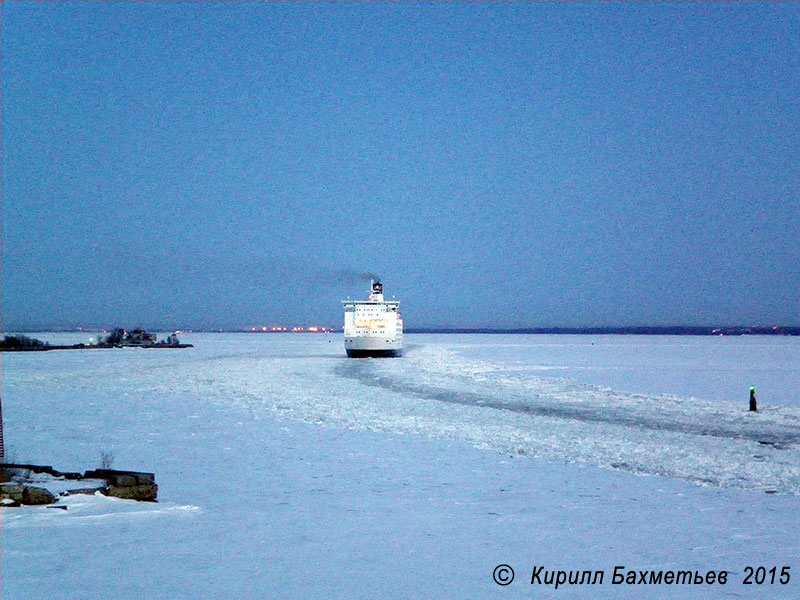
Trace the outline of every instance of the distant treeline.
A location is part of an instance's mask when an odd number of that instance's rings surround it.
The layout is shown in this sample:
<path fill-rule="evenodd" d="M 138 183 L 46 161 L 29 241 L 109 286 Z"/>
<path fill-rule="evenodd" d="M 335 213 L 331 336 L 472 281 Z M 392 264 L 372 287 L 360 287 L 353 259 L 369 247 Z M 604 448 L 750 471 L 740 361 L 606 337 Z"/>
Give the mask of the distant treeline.
<path fill-rule="evenodd" d="M 141 329 L 135 329 L 130 333 L 122 329 L 116 329 L 109 335 L 101 338 L 96 342 L 90 344 L 54 345 L 22 334 L 6 335 L 0 342 L 0 352 L 15 352 L 61 350 L 83 350 L 106 349 L 126 347 L 157 348 L 192 348 L 193 344 L 181 344 L 174 333 L 165 340 L 158 342 L 155 334 L 151 334 Z"/>
<path fill-rule="evenodd" d="M 41 350 L 48 349 L 49 345 L 45 342 L 24 335 L 19 334 L 11 336 L 5 336 L 0 342 L 0 349 L 5 350 Z"/>
<path fill-rule="evenodd" d="M 639 326 L 635 327 L 594 327 L 576 328 L 554 327 L 504 329 L 486 328 L 405 328 L 405 333 L 476 334 L 565 334 L 598 335 L 614 334 L 629 335 L 693 335 L 697 336 L 716 335 L 784 335 L 795 336 L 800 335 L 800 327 L 723 327 L 683 326 Z"/>

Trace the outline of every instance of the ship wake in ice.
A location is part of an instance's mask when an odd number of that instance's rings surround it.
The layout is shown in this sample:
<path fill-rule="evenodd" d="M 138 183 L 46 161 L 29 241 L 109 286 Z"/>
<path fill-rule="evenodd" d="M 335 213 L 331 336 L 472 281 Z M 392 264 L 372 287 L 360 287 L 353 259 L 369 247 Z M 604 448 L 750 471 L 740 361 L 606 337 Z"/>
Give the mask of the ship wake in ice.
<path fill-rule="evenodd" d="M 306 358 L 281 362 L 279 382 L 252 374 L 277 371 L 264 363 L 247 369 L 252 375 L 245 386 L 234 371 L 224 385 L 234 396 L 254 407 L 271 409 L 281 417 L 329 426 L 448 438 L 515 455 L 593 464 L 606 468 L 687 480 L 705 485 L 800 495 L 800 410 L 792 407 L 776 407 L 750 414 L 742 405 L 666 395 L 632 394 L 566 380 L 531 375 L 531 369 L 519 370 L 507 364 L 468 359 L 442 345 L 417 347 L 403 360 L 316 360 L 312 372 Z"/>
<path fill-rule="evenodd" d="M 434 432 L 471 440 L 481 446 L 515 454 L 583 462 L 645 474 L 678 478 L 709 485 L 794 494 L 800 493 L 800 410 L 783 406 L 752 414 L 739 405 L 665 395 L 653 396 L 620 392 L 607 388 L 530 375 L 529 369 L 521 373 L 508 366 L 465 360 L 454 352 L 432 347 L 418 351 L 401 364 L 366 361 L 338 365 L 336 374 L 382 393 L 418 399 Z M 442 413 L 434 405 L 451 407 L 451 422 L 434 424 L 434 416 Z"/>

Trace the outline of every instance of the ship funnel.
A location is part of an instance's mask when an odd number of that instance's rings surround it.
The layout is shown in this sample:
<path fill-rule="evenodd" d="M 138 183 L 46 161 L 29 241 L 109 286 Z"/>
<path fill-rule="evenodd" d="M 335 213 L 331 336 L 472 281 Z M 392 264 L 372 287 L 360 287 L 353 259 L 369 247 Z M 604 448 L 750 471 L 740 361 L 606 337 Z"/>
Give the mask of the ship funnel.
<path fill-rule="evenodd" d="M 379 281 L 371 280 L 371 293 L 369 296 L 369 301 L 376 301 L 381 302 L 384 300 L 383 293 L 383 284 Z"/>

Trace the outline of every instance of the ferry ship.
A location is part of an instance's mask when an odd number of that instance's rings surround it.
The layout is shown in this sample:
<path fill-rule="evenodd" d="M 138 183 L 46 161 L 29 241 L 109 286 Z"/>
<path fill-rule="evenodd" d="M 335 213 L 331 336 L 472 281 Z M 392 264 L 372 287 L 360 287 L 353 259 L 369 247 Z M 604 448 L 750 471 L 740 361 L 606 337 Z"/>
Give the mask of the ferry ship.
<path fill-rule="evenodd" d="M 371 293 L 366 301 L 343 300 L 344 314 L 344 345 L 348 357 L 395 357 L 402 355 L 402 344 L 403 324 L 399 308 L 399 301 L 385 301 L 383 293 L 383 286 L 381 282 L 372 280 L 370 286 Z"/>

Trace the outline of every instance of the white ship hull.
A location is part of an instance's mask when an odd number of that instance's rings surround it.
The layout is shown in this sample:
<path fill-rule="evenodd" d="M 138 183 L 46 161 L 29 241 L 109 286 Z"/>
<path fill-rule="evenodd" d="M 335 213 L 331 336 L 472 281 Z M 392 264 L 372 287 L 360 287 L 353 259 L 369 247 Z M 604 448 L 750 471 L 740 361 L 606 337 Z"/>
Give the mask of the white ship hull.
<path fill-rule="evenodd" d="M 390 339 L 367 337 L 355 337 L 345 338 L 345 349 L 348 357 L 394 357 L 402 355 L 402 336 Z"/>
<path fill-rule="evenodd" d="M 372 282 L 371 293 L 367 301 L 343 301 L 344 313 L 344 346 L 348 357 L 393 357 L 402 355 L 402 344 L 403 324 L 399 309 L 399 301 L 385 301 L 383 295 L 381 282 Z"/>

